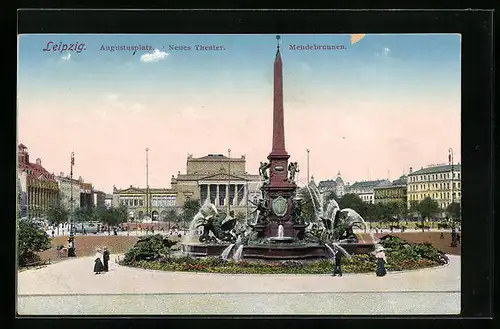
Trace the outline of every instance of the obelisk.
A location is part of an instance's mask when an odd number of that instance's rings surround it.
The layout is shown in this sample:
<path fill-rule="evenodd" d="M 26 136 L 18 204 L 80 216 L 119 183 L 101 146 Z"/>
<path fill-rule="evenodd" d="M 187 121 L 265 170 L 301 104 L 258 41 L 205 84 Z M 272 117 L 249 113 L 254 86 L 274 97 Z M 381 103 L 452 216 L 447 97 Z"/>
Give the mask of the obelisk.
<path fill-rule="evenodd" d="M 274 63 L 274 91 L 273 114 L 273 126 L 272 149 L 268 156 L 269 164 L 269 183 L 261 188 L 267 197 L 270 209 L 269 224 L 266 230 L 265 235 L 269 237 L 277 234 L 278 224 L 284 225 L 284 232 L 285 236 L 293 236 L 296 234 L 293 228 L 290 217 L 292 202 L 291 198 L 297 186 L 293 181 L 289 180 L 288 173 L 288 160 L 290 156 L 287 152 L 285 148 L 284 115 L 283 96 L 283 82 L 282 61 L 278 42 L 277 50 Z M 276 36 L 278 41 L 280 36 Z"/>

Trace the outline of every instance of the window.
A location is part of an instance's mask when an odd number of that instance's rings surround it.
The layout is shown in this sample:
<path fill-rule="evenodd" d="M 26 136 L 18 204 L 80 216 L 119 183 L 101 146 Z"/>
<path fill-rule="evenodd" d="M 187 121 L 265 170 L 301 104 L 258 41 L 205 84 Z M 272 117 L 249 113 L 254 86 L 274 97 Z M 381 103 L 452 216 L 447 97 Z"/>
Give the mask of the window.
<path fill-rule="evenodd" d="M 460 187 L 460 183 L 461 182 L 457 183 L 459 189 Z"/>
<path fill-rule="evenodd" d="M 136 199 L 134 199 L 134 206 L 137 206 L 138 204 L 138 200 Z"/>
<path fill-rule="evenodd" d="M 139 206 L 143 206 L 143 200 L 141 200 L 143 199 L 139 200 Z"/>
<path fill-rule="evenodd" d="M 460 178 L 460 173 L 457 174 L 458 178 L 459 180 Z"/>

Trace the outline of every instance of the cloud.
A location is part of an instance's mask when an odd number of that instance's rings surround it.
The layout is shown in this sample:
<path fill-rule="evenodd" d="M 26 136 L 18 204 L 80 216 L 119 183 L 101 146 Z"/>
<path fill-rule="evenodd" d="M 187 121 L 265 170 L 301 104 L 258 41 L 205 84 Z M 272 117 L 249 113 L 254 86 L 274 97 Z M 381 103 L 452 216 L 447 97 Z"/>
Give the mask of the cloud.
<path fill-rule="evenodd" d="M 387 58 L 392 57 L 392 56 L 390 48 L 386 47 L 384 47 L 380 52 L 376 52 L 374 56 Z"/>
<path fill-rule="evenodd" d="M 113 101 L 117 101 L 118 99 L 118 95 L 116 94 L 108 94 L 107 97 L 108 100 Z"/>
<path fill-rule="evenodd" d="M 71 56 L 71 53 L 68 52 L 68 53 L 62 55 L 61 58 L 63 60 L 70 60 Z"/>
<path fill-rule="evenodd" d="M 158 61 L 166 59 L 169 55 L 169 53 L 164 52 L 157 49 L 156 49 L 151 53 L 144 54 L 140 57 L 140 61 L 145 63 L 158 62 Z"/>

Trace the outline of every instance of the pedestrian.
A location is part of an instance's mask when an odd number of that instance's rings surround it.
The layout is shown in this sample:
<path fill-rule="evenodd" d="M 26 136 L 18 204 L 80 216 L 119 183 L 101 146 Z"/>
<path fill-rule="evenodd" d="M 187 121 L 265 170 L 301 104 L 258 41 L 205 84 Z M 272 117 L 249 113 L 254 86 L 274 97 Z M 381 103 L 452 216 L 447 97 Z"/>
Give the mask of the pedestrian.
<path fill-rule="evenodd" d="M 103 258 L 102 250 L 101 249 L 97 249 L 96 252 L 94 259 L 95 264 L 94 265 L 94 272 L 95 274 L 99 274 L 103 271 L 104 267 L 102 260 Z"/>
<path fill-rule="evenodd" d="M 334 250 L 334 259 L 333 276 L 335 276 L 337 275 L 341 277 L 342 276 L 341 263 L 342 253 L 335 245 Z"/>
<path fill-rule="evenodd" d="M 377 245 L 375 252 L 375 256 L 377 260 L 376 276 L 381 277 L 386 275 L 386 272 L 385 265 L 387 261 L 386 256 L 384 250 L 385 250 L 383 246 L 379 245 L 378 247 Z"/>
<path fill-rule="evenodd" d="M 52 228 L 51 235 L 52 233 L 52 238 L 54 238 L 55 234 L 55 232 Z"/>
<path fill-rule="evenodd" d="M 86 235 L 86 230 L 87 229 L 83 228 L 83 234 Z"/>
<path fill-rule="evenodd" d="M 107 247 L 105 245 L 103 248 L 103 268 L 104 272 L 108 272 L 109 270 L 109 264 L 110 254 Z"/>
<path fill-rule="evenodd" d="M 440 234 L 440 239 L 444 239 L 444 234 L 442 231 Z"/>
<path fill-rule="evenodd" d="M 457 243 L 460 243 L 460 233 L 457 232 L 456 235 L 456 239 Z"/>
<path fill-rule="evenodd" d="M 70 237 L 68 240 L 68 252 L 67 256 L 70 257 L 76 257 L 75 249 L 74 244 L 74 237 Z"/>

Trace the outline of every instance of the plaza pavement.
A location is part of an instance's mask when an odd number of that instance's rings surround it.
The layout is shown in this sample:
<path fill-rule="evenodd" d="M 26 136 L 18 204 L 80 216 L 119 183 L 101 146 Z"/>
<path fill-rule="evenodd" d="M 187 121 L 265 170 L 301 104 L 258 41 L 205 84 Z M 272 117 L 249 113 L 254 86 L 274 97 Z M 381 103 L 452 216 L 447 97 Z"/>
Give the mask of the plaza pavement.
<path fill-rule="evenodd" d="M 223 274 L 157 271 L 126 267 L 115 264 L 116 255 L 111 255 L 110 272 L 99 275 L 92 273 L 93 257 L 83 257 L 56 263 L 40 269 L 31 269 L 18 273 L 18 288 L 17 309 L 19 315 L 165 315 L 213 314 L 240 315 L 277 314 L 329 315 L 454 314 L 460 313 L 460 256 L 450 256 L 450 263 L 442 267 L 412 271 L 391 273 L 381 278 L 372 274 L 346 274 L 342 277 L 334 277 L 327 275 L 287 275 Z"/>

